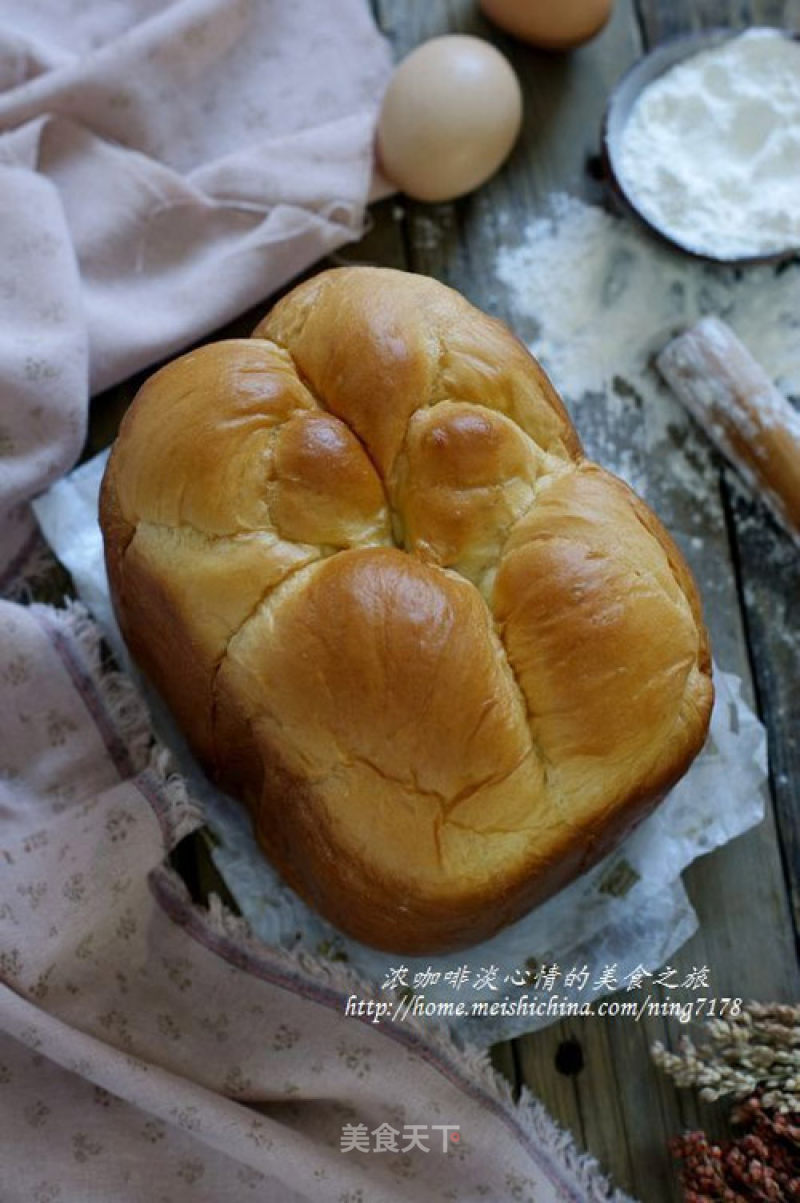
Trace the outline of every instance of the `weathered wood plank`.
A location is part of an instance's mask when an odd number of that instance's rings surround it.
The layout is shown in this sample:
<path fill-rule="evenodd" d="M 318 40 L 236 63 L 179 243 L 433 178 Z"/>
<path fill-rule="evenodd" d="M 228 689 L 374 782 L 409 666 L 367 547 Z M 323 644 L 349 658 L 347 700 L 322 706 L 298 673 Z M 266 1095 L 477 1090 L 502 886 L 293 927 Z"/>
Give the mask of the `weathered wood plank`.
<path fill-rule="evenodd" d="M 789 966 L 781 997 L 797 999 L 796 954 L 789 918 L 783 919 L 787 889 L 796 939 L 800 929 L 800 692 L 800 562 L 791 543 L 777 531 L 761 504 L 744 497 L 729 471 L 724 471 L 720 483 L 723 506 L 733 547 L 732 561 L 741 616 L 729 625 L 720 620 L 732 612 L 715 596 L 711 616 L 715 647 L 725 647 L 725 664 L 748 678 L 731 654 L 730 626 L 742 627 L 734 642 L 745 648 L 754 686 L 752 695 L 768 732 L 773 805 L 758 836 L 783 854 L 784 882 L 777 867 L 758 882 L 747 857 L 758 837 L 754 835 L 739 841 L 740 848 L 720 853 L 713 862 L 739 864 L 751 880 L 745 894 L 726 889 L 726 883 L 699 866 L 688 875 L 697 892 L 699 912 L 706 928 L 723 906 L 730 916 L 711 951 L 715 958 L 719 994 L 749 992 L 761 998 L 779 991 L 769 973 L 760 981 L 761 951 L 777 932 Z M 703 4 L 677 4 L 664 0 L 639 0 L 640 20 L 648 44 L 671 32 L 718 26 L 796 25 L 800 14 L 797 5 L 768 0 L 748 4 L 713 0 Z M 692 1108 L 709 1127 L 708 1108 Z M 747 974 L 738 967 L 749 965 Z"/>
<path fill-rule="evenodd" d="M 565 1019 L 541 1031 L 533 1038 L 514 1041 L 520 1080 L 534 1096 L 542 1100 L 560 1124 L 574 1134 L 584 1148 L 583 1122 L 576 1082 L 576 1077 L 584 1071 L 579 1066 L 584 1059 L 581 1040 L 576 1037 L 576 1024 Z M 558 1066 L 559 1050 L 566 1045 L 572 1050 L 573 1043 L 580 1049 L 580 1060 L 576 1066 L 574 1058 L 568 1067 L 572 1072 L 566 1072 Z"/>
<path fill-rule="evenodd" d="M 771 780 L 796 933 L 800 934 L 800 687 L 800 559 L 792 544 L 769 527 L 771 522 L 760 507 L 733 490 L 731 513 L 741 575 L 745 622 L 752 653 L 753 670 L 760 709 L 768 730 Z"/>
<path fill-rule="evenodd" d="M 512 1042 L 504 1042 L 494 1045 L 490 1050 L 490 1058 L 495 1070 L 504 1076 L 511 1084 L 513 1088 L 517 1091 L 519 1078 L 514 1050 Z"/>
<path fill-rule="evenodd" d="M 470 4 L 427 4 L 422 12 L 394 0 L 381 0 L 377 9 L 399 57 L 424 38 L 445 32 L 472 32 L 488 37 L 509 55 L 524 85 L 526 120 L 519 146 L 506 169 L 476 194 L 452 205 L 424 206 L 403 200 L 411 267 L 452 283 L 478 304 L 509 319 L 523 337 L 532 337 L 521 315 L 510 312 L 504 292 L 493 284 L 493 268 L 498 248 L 518 242 L 525 224 L 551 191 L 567 191 L 596 200 L 597 189 L 585 171 L 586 158 L 594 152 L 605 97 L 618 76 L 640 51 L 639 28 L 652 38 L 701 24 L 722 23 L 718 6 L 652 4 L 648 20 L 630 4 L 618 3 L 613 23 L 601 38 L 569 56 L 543 55 L 496 34 Z M 678 1022 L 655 1018 L 636 1024 L 629 1020 L 592 1018 L 568 1022 L 517 1041 L 517 1060 L 523 1080 L 605 1165 L 620 1184 L 647 1200 L 679 1198 L 666 1143 L 685 1126 L 700 1123 L 718 1133 L 724 1131 L 721 1109 L 700 1106 L 691 1094 L 676 1091 L 650 1064 L 649 1047 L 656 1038 L 675 1040 Z M 798 991 L 798 979 L 772 819 L 760 829 L 693 867 L 687 878 L 701 922 L 701 931 L 673 960 L 681 976 L 696 964 L 709 964 L 714 994 L 790 998 Z M 715 650 L 722 666 L 741 675 L 750 689 L 749 652 L 741 621 L 736 572 L 730 555 L 724 498 L 711 495 L 705 508 L 702 548 L 683 540 L 704 594 Z M 696 532 L 692 498 L 679 496 L 670 477 L 670 464 L 646 465 L 641 451 L 639 464 L 650 478 L 649 497 L 675 531 Z M 555 1064 L 557 1052 L 567 1038 L 580 1042 L 584 1065 L 573 1077 L 560 1073 Z M 710 454 L 701 444 L 696 454 Z"/>
<path fill-rule="evenodd" d="M 796 25 L 799 14 L 794 0 L 690 0 L 638 0 L 636 5 L 646 43 L 649 47 L 667 38 L 690 31 L 718 27 L 742 28 L 751 25 L 788 25 L 793 19 Z"/>
<path fill-rule="evenodd" d="M 758 702 L 768 729 L 773 793 L 796 934 L 800 936 L 800 722 L 800 691 L 797 687 L 800 671 L 800 612 L 798 605 L 800 574 L 797 555 L 791 544 L 776 532 L 763 507 L 742 497 L 728 472 L 722 478 L 723 497 L 734 544 L 740 596 Z M 756 24 L 797 27 L 800 16 L 800 6 L 775 0 L 755 0 L 751 3 L 735 3 L 730 0 L 708 0 L 704 5 L 689 5 L 692 24 L 701 28 L 722 25 L 742 27 Z M 687 4 L 676 5 L 662 0 L 639 0 L 641 23 L 647 39 L 659 36 L 664 22 L 685 21 Z"/>
<path fill-rule="evenodd" d="M 506 54 L 517 72 L 523 89 L 525 117 L 520 139 L 506 168 L 475 193 L 453 204 L 423 205 L 403 199 L 409 237 L 410 267 L 455 286 L 482 307 L 511 319 L 503 292 L 493 285 L 494 258 L 499 247 L 517 242 L 530 217 L 541 209 L 545 197 L 557 190 L 597 198 L 597 186 L 586 171 L 586 160 L 597 152 L 605 97 L 624 69 L 636 55 L 641 47 L 629 4 L 618 5 L 611 23 L 598 39 L 566 56 L 539 52 L 503 35 L 481 17 L 475 4 L 464 0 L 449 4 L 439 1 L 414 7 L 397 0 L 377 0 L 380 23 L 391 39 L 399 59 L 425 38 L 449 32 L 469 32 L 487 38 Z"/>

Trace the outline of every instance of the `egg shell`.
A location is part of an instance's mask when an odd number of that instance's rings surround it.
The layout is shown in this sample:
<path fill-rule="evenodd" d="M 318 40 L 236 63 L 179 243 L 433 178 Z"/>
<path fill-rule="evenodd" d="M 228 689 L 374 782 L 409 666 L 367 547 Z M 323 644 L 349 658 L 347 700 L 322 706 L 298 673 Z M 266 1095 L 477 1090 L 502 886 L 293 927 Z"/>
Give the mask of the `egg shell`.
<path fill-rule="evenodd" d="M 613 0 L 480 0 L 480 6 L 486 16 L 503 30 L 525 41 L 545 49 L 568 49 L 591 39 L 604 27 L 612 12 Z"/>
<path fill-rule="evenodd" d="M 448 35 L 430 40 L 415 49 L 395 70 L 385 95 L 378 124 L 377 145 L 382 169 L 390 181 L 412 198 L 433 202 L 452 200 L 475 189 L 493 175 L 507 157 L 518 135 L 522 117 L 522 97 L 519 83 L 508 61 L 490 43 L 468 35 Z"/>

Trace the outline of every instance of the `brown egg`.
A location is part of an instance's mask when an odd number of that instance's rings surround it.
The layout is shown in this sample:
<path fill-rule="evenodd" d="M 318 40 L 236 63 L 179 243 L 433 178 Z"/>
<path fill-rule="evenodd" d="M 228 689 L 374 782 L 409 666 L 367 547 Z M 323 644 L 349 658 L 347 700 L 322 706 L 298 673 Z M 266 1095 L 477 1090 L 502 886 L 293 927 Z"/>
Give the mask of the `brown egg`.
<path fill-rule="evenodd" d="M 400 64 L 391 79 L 383 103 L 378 126 L 378 153 L 385 176 L 410 197 L 425 201 L 447 201 L 476 189 L 498 169 L 514 145 L 521 124 L 522 100 L 519 82 L 507 60 L 488 41 L 465 35 L 447 35 L 423 43 Z"/>
<path fill-rule="evenodd" d="M 536 46 L 548 49 L 567 49 L 587 41 L 600 31 L 611 15 L 614 0 L 480 0 L 480 7 L 488 18 L 505 31 Z"/>

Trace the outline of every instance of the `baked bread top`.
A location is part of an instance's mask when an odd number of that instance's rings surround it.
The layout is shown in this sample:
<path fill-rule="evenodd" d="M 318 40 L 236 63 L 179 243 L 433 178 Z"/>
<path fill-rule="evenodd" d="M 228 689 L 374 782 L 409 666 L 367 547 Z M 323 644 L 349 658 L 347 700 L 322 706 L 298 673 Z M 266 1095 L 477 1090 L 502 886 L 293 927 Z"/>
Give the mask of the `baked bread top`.
<path fill-rule="evenodd" d="M 486 938 L 604 855 L 680 778 L 704 742 L 712 701 L 709 649 L 694 584 L 680 553 L 654 515 L 622 481 L 585 459 L 568 415 L 541 368 L 506 328 L 433 279 L 391 270 L 359 267 L 327 271 L 302 284 L 277 304 L 249 339 L 212 343 L 175 360 L 145 383 L 123 422 L 102 486 L 101 515 L 112 596 L 129 649 L 170 706 L 200 760 L 220 786 L 247 801 L 261 845 L 291 885 L 332 921 L 363 942 L 400 952 L 423 953 L 462 947 Z"/>

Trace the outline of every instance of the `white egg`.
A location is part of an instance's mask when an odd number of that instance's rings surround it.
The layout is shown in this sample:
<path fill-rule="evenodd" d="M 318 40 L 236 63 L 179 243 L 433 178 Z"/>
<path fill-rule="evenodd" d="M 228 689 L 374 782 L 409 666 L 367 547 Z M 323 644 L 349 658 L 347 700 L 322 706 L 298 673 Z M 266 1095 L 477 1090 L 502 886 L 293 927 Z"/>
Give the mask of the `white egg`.
<path fill-rule="evenodd" d="M 400 190 L 422 201 L 447 201 L 471 191 L 487 180 L 501 166 L 516 140 L 522 120 L 522 94 L 516 75 L 507 60 L 488 42 L 466 35 L 449 35 L 430 40 L 417 48 L 398 66 L 391 79 L 383 103 L 378 126 L 378 151 L 383 172 Z"/>
<path fill-rule="evenodd" d="M 611 15 L 614 0 L 480 0 L 480 6 L 487 17 L 504 30 L 534 45 L 549 49 L 567 49 L 587 41 L 600 31 Z"/>

